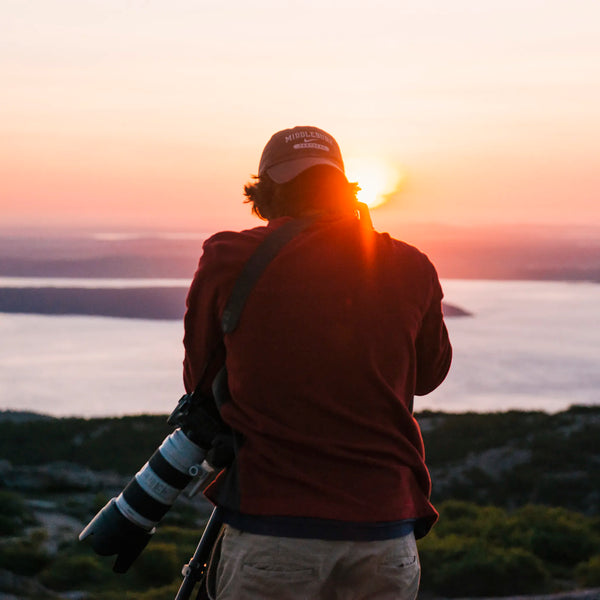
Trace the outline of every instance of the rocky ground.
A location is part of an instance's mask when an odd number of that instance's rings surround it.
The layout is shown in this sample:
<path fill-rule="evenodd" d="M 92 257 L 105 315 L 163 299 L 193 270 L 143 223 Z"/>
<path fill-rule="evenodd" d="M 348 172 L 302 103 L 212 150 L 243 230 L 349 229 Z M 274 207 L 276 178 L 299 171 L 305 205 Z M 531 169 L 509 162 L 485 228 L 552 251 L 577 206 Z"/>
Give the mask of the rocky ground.
<path fill-rule="evenodd" d="M 481 501 L 499 504 L 498 490 L 503 489 L 514 473 L 523 468 L 534 469 L 537 476 L 536 486 L 545 480 L 552 489 L 558 488 L 565 477 L 593 480 L 600 460 L 597 453 L 597 434 L 600 423 L 600 410 L 574 410 L 551 417 L 533 413 L 515 415 L 515 426 L 503 422 L 508 417 L 488 416 L 494 421 L 487 430 L 482 431 L 482 416 L 452 416 L 435 413 L 420 415 L 419 419 L 432 459 L 431 470 L 438 492 L 454 498 L 457 491 L 464 490 L 473 498 L 474 481 L 480 491 L 487 490 Z M 51 555 L 66 544 L 77 544 L 78 535 L 95 511 L 124 488 L 133 473 L 126 475 L 107 470 L 95 470 L 68 460 L 54 460 L 33 465 L 18 464 L 17 456 L 23 456 L 23 436 L 13 431 L 13 445 L 18 445 L 20 452 L 11 454 L 9 445 L 5 450 L 7 458 L 0 459 L 0 490 L 14 491 L 22 495 L 35 521 L 28 525 L 29 531 L 42 530 L 46 533 L 39 542 Z M 18 576 L 6 570 L 0 570 L 0 600 L 23 600 L 32 598 L 76 600 L 93 599 L 82 591 L 59 594 L 47 590 L 33 577 Z M 211 506 L 201 498 L 190 499 L 182 494 L 169 515 L 178 518 L 177 511 L 181 511 L 180 523 L 199 528 L 211 512 Z M 509 600 L 600 600 L 600 588 L 543 595 L 513 596 Z M 592 484 L 578 491 L 588 508 L 599 504 L 599 492 Z M 96 439 L 99 426 L 93 424 L 94 436 L 78 430 L 83 440 L 73 441 L 78 456 L 82 457 L 87 437 Z M 0 415 L 0 421 L 30 423 L 31 415 L 13 413 Z M 545 472 L 540 465 L 547 449 L 545 439 L 537 440 L 542 433 L 550 437 L 550 458 Z M 509 432 L 496 435 L 494 419 Z M 422 594 L 418 600 L 445 600 L 438 596 Z M 106 433 L 114 445 L 115 433 L 111 430 Z M 575 453 L 577 468 L 573 467 L 570 451 Z M 484 473 L 486 480 L 474 479 Z M 56 425 L 57 421 L 50 419 L 46 423 Z M 103 431 L 113 425 L 102 424 Z M 458 448 L 464 440 L 465 451 Z M 8 540 L 0 539 L 0 547 Z M 539 430 L 545 423 L 546 431 Z M 449 455 L 451 444 L 454 455 Z M 147 435 L 144 428 L 140 435 Z"/>

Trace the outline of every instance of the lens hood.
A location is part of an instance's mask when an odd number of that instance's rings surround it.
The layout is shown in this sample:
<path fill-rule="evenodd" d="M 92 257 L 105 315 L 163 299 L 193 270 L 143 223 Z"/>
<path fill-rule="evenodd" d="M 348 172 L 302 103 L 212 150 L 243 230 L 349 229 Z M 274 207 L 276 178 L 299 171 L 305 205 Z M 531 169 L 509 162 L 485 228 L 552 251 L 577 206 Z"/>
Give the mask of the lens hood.
<path fill-rule="evenodd" d="M 117 555 L 113 568 L 115 573 L 125 573 L 143 550 L 151 538 L 156 529 L 148 531 L 141 528 L 122 515 L 116 504 L 114 497 L 106 505 L 90 522 L 79 535 L 79 541 L 86 540 L 97 554 L 104 556 Z"/>

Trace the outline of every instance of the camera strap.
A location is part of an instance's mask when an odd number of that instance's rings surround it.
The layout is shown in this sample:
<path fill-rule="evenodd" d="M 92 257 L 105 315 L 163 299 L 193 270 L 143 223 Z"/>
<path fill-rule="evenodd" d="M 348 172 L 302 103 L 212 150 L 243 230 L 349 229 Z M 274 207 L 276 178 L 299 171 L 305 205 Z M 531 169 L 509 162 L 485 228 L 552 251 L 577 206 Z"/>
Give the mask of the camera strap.
<path fill-rule="evenodd" d="M 314 221 L 316 217 L 303 217 L 290 220 L 268 235 L 258 247 L 245 264 L 235 283 L 223 313 L 221 321 L 221 327 L 224 335 L 233 332 L 239 324 L 240 318 L 247 299 L 255 285 L 267 267 L 285 245 L 306 228 Z M 215 402 L 218 409 L 229 399 L 229 395 L 226 366 L 224 364 L 217 374 L 212 384 L 212 389 Z"/>
<path fill-rule="evenodd" d="M 247 261 L 234 285 L 221 319 L 222 330 L 224 334 L 230 333 L 235 330 L 239 322 L 246 301 L 252 289 L 266 268 L 285 245 L 314 221 L 314 217 L 304 217 L 290 220 L 267 236 Z"/>

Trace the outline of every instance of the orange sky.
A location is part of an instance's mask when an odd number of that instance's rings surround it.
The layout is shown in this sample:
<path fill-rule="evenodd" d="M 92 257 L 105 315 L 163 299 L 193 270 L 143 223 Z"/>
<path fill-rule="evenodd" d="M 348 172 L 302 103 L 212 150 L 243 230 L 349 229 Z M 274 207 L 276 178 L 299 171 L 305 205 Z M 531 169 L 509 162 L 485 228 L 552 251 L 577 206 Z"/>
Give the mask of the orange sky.
<path fill-rule="evenodd" d="M 500 223 L 538 223 L 600 225 L 600 38 L 600 4 L 595 0 L 429 0 L 422 2 L 245 1 L 79 0 L 8 0 L 0 6 L 3 34 L 0 39 L 0 227 L 73 226 L 102 229 L 111 228 L 211 229 L 246 226 L 255 223 L 242 203 L 241 186 L 256 170 L 262 146 L 276 129 L 312 123 L 335 135 L 347 160 L 360 157 L 392 164 L 404 174 L 403 184 L 390 202 L 374 212 L 374 223 L 383 230 L 400 221 L 478 224 Z"/>

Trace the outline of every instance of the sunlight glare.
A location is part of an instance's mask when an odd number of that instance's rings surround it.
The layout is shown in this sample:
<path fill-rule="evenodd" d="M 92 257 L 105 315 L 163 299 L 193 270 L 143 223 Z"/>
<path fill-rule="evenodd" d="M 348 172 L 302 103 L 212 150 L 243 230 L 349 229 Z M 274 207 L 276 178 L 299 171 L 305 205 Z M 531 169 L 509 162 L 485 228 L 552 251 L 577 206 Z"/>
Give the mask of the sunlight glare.
<path fill-rule="evenodd" d="M 345 161 L 345 168 L 348 180 L 352 182 L 357 182 L 360 187 L 358 194 L 359 201 L 367 204 L 370 208 L 374 208 L 383 204 L 388 200 L 389 195 L 397 190 L 403 177 L 399 170 L 384 161 L 374 158 L 350 158 Z"/>

